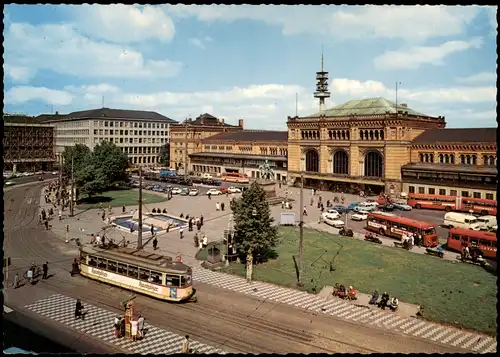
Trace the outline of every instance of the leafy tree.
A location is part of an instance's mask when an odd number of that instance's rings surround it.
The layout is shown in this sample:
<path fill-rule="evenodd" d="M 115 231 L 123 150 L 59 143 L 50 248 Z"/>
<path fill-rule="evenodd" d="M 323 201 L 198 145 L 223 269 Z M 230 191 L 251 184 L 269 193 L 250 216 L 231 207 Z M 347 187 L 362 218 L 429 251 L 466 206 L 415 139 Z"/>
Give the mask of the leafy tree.
<path fill-rule="evenodd" d="M 77 144 L 74 146 L 66 147 L 62 155 L 63 159 L 63 171 L 66 176 L 69 177 L 71 176 L 72 162 L 73 158 L 73 169 L 74 173 L 81 171 L 87 164 L 92 154 L 90 148 L 85 145 L 81 144 Z"/>
<path fill-rule="evenodd" d="M 162 164 L 170 166 L 170 143 L 167 143 L 162 146 L 161 145 L 159 156 L 159 163 Z"/>
<path fill-rule="evenodd" d="M 129 163 L 127 155 L 123 153 L 121 149 L 114 144 L 109 142 L 104 142 L 95 147 L 92 156 L 92 164 L 95 169 L 95 176 L 100 177 L 104 180 L 107 180 L 107 185 L 108 187 L 117 183 L 125 182 L 128 176 L 125 170 L 129 167 Z"/>
<path fill-rule="evenodd" d="M 273 225 L 274 220 L 270 210 L 269 205 L 266 201 L 266 195 L 264 190 L 255 182 L 250 185 L 249 189 L 243 192 L 242 197 L 231 201 L 230 206 L 233 212 L 235 236 L 235 242 L 242 253 L 247 254 L 250 249 L 252 251 L 252 255 L 256 258 L 258 262 L 264 261 L 273 253 L 278 241 L 278 228 Z"/>

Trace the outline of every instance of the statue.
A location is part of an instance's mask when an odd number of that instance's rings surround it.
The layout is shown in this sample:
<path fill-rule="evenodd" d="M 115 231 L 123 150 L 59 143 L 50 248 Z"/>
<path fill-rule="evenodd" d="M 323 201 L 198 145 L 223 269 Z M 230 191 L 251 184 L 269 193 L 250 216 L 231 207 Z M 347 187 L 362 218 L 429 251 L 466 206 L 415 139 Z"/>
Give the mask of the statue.
<path fill-rule="evenodd" d="M 259 166 L 260 175 L 263 180 L 270 180 L 274 179 L 274 172 L 270 166 L 267 159 L 266 159 L 264 164 Z"/>

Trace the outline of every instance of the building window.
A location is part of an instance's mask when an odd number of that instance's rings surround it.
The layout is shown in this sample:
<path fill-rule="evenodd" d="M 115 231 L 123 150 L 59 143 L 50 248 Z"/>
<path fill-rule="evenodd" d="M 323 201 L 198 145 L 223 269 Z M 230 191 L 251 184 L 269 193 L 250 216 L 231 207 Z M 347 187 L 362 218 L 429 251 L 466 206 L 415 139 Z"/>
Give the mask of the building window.
<path fill-rule="evenodd" d="M 428 192 L 430 195 L 434 195 L 435 193 L 435 189 L 434 188 L 430 188 L 429 187 Z"/>
<path fill-rule="evenodd" d="M 486 199 L 491 200 L 495 199 L 494 198 L 494 195 L 491 193 L 486 193 Z"/>
<path fill-rule="evenodd" d="M 313 172 L 319 172 L 319 156 L 317 151 L 315 150 L 308 150 L 306 153 L 305 157 L 306 165 L 306 171 Z"/>
<path fill-rule="evenodd" d="M 462 191 L 461 194 L 462 197 L 469 197 L 469 192 L 467 191 Z"/>
<path fill-rule="evenodd" d="M 346 152 L 342 150 L 336 151 L 333 157 L 333 173 L 338 174 L 343 174 L 347 175 L 349 171 L 348 169 L 349 167 L 349 160 L 348 156 Z"/>
<path fill-rule="evenodd" d="M 457 196 L 457 191 L 455 190 L 450 190 L 450 196 Z"/>
<path fill-rule="evenodd" d="M 381 154 L 377 151 L 372 151 L 365 155 L 364 164 L 364 176 L 369 177 L 383 177 L 383 159 Z"/>
<path fill-rule="evenodd" d="M 446 189 L 439 189 L 439 195 L 446 195 Z"/>
<path fill-rule="evenodd" d="M 421 194 L 425 194 L 425 187 L 419 187 L 418 190 L 419 192 L 417 193 Z"/>
<path fill-rule="evenodd" d="M 409 193 L 415 193 L 415 187 L 413 186 L 409 186 Z"/>

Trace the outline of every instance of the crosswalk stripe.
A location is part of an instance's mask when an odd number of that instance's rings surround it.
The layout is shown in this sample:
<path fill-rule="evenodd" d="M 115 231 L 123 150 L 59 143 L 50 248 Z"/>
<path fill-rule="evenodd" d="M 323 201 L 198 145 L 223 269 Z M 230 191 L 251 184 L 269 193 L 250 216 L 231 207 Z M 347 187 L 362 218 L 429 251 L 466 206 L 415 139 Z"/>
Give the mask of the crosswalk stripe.
<path fill-rule="evenodd" d="M 471 349 L 474 351 L 480 351 L 484 346 L 493 341 L 493 339 L 489 337 L 485 338 L 483 337 L 481 341 L 475 346 Z"/>

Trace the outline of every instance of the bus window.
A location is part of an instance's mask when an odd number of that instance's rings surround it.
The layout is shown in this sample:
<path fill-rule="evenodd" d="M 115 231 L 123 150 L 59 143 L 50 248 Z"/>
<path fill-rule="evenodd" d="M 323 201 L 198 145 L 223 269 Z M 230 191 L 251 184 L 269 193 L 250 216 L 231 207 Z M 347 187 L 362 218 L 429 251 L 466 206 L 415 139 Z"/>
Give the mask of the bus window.
<path fill-rule="evenodd" d="M 187 286 L 191 285 L 191 276 L 189 275 L 184 275 L 182 276 L 181 277 L 181 286 Z"/>
<path fill-rule="evenodd" d="M 478 239 L 471 239 L 471 247 L 478 247 L 479 244 Z"/>
<path fill-rule="evenodd" d="M 434 228 L 429 228 L 431 229 L 428 229 L 424 231 L 424 235 L 431 235 L 436 234 L 436 232 Z"/>
<path fill-rule="evenodd" d="M 139 278 L 140 280 L 149 281 L 150 273 L 150 271 L 142 268 L 140 268 L 139 271 Z"/>
<path fill-rule="evenodd" d="M 97 258 L 93 256 L 90 256 L 89 259 L 88 265 L 93 267 L 97 267 Z"/>
<path fill-rule="evenodd" d="M 98 265 L 97 263 L 98 268 L 103 269 L 105 270 L 107 266 L 107 260 L 102 258 L 98 258 Z"/>
<path fill-rule="evenodd" d="M 118 263 L 118 273 L 123 275 L 127 275 L 127 265 L 122 263 Z"/>
<path fill-rule="evenodd" d="M 138 277 L 138 268 L 137 266 L 133 266 L 129 265 L 127 270 L 128 274 L 127 273 L 128 277 L 129 277 L 137 279 Z"/>
<path fill-rule="evenodd" d="M 160 284 L 162 283 L 162 274 L 158 272 L 152 271 L 151 272 L 151 279 L 153 283 Z"/>
<path fill-rule="evenodd" d="M 483 246 L 490 247 L 492 242 L 484 240 L 480 240 L 479 244 L 480 243 Z"/>
<path fill-rule="evenodd" d="M 175 275 L 166 275 L 166 280 L 167 284 L 165 285 L 170 286 L 179 286 L 180 282 L 180 280 L 179 276 Z"/>
<path fill-rule="evenodd" d="M 112 272 L 116 273 L 117 267 L 117 263 L 114 261 L 112 261 L 108 260 L 107 270 L 111 271 Z"/>
<path fill-rule="evenodd" d="M 456 240 L 460 240 L 460 236 L 455 234 L 453 234 L 452 237 L 452 239 Z"/>

